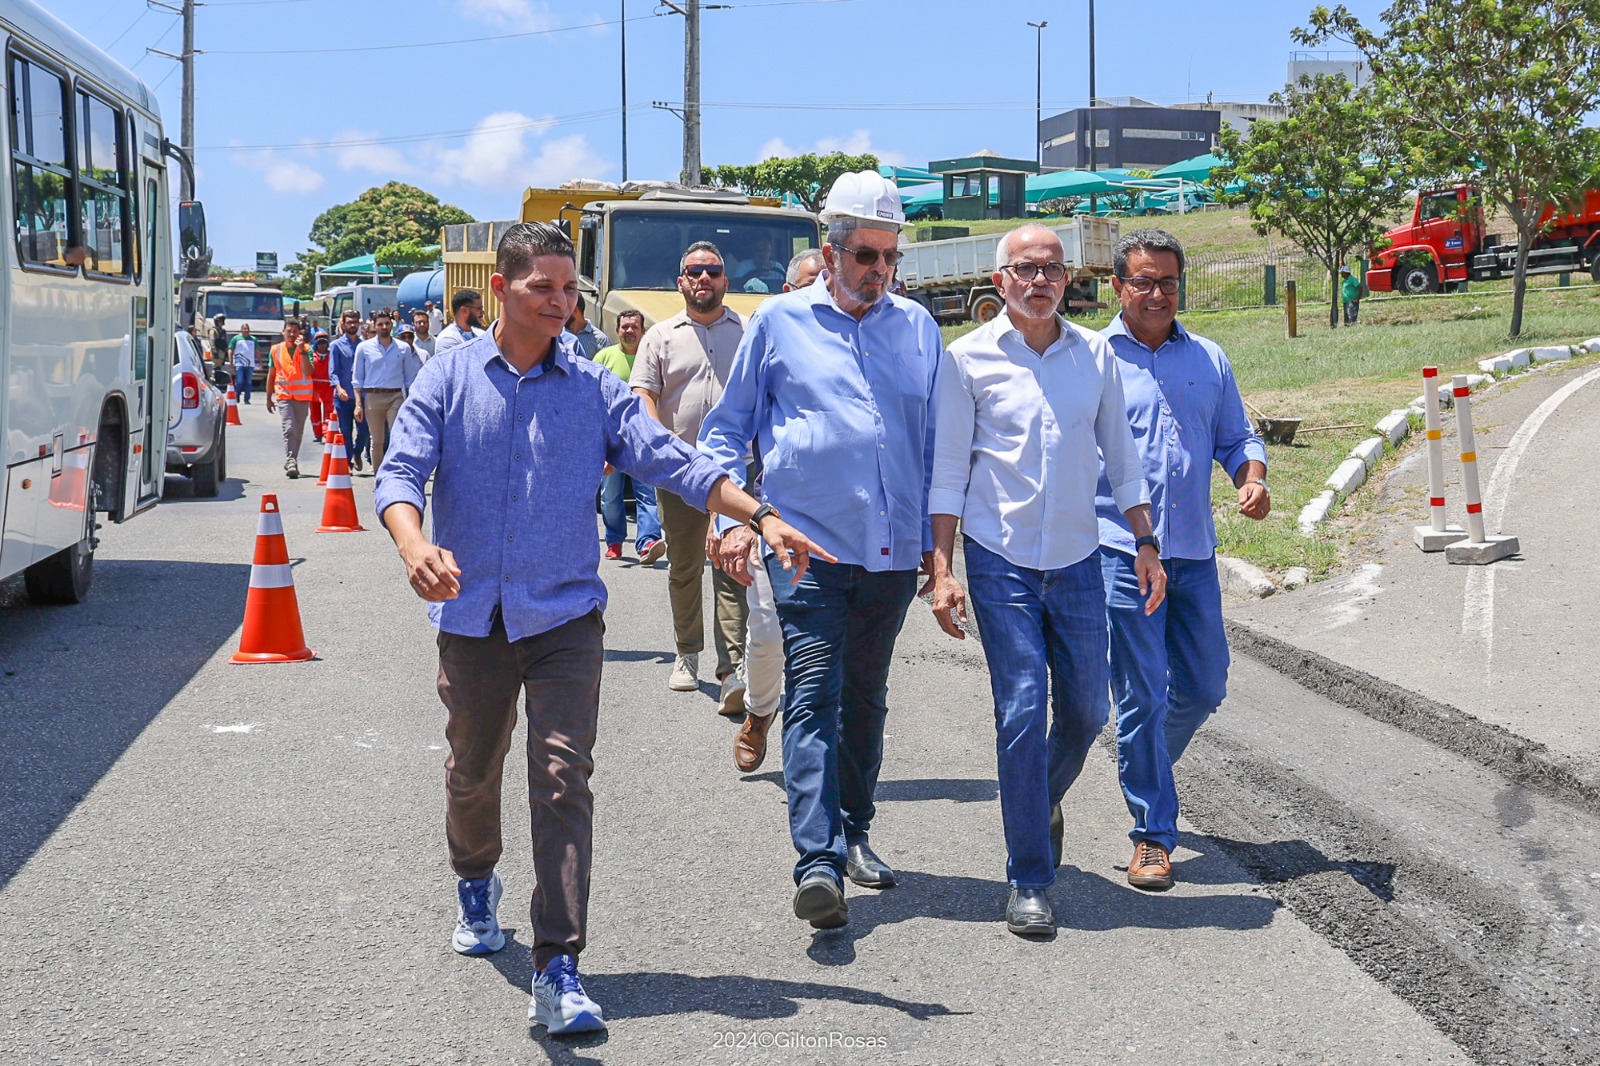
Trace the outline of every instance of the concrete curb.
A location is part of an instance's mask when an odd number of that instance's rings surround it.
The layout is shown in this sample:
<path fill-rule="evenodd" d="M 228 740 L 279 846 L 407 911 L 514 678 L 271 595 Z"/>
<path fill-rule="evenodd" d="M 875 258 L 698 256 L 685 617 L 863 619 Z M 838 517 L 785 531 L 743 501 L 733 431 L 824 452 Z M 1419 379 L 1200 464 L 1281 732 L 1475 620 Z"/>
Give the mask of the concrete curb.
<path fill-rule="evenodd" d="M 1253 658 L 1308 689 L 1350 709 L 1406 731 L 1513 780 L 1594 813 L 1600 813 L 1600 778 L 1584 765 L 1553 752 L 1544 745 L 1478 719 L 1465 712 L 1275 638 L 1249 626 L 1225 618 L 1225 627 L 1231 649 Z"/>
<path fill-rule="evenodd" d="M 1273 594 L 1276 588 L 1264 572 L 1252 564 L 1236 558 L 1218 555 L 1216 559 L 1219 582 L 1224 592 L 1239 596 L 1259 599 Z"/>
<path fill-rule="evenodd" d="M 1396 449 L 1414 429 L 1420 427 L 1425 416 L 1425 398 L 1419 395 L 1403 410 L 1394 410 L 1373 427 L 1378 436 L 1359 443 L 1330 475 L 1325 483 L 1327 488 L 1303 507 L 1298 518 L 1298 528 L 1303 535 L 1313 536 L 1343 500 L 1359 488 L 1380 464 L 1385 453 Z M 1600 352 L 1600 336 L 1572 346 L 1551 346 L 1518 349 L 1477 362 L 1482 373 L 1466 375 L 1468 387 L 1475 391 L 1515 372 L 1529 369 L 1536 364 L 1570 359 L 1573 355 Z M 1441 387 L 1440 392 L 1441 408 L 1452 407 L 1451 390 Z"/>

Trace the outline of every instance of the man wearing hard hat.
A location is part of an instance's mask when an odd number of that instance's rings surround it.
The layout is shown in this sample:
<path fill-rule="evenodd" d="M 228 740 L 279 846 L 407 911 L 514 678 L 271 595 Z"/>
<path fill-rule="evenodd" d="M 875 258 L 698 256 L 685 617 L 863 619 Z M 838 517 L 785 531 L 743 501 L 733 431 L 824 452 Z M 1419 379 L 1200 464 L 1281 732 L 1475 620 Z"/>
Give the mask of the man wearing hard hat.
<path fill-rule="evenodd" d="M 875 787 L 882 760 L 888 674 L 895 640 L 917 589 L 918 566 L 932 566 L 927 500 L 933 434 L 933 387 L 943 346 L 932 315 L 912 300 L 888 294 L 899 258 L 898 233 L 905 220 L 898 191 L 879 174 L 869 171 L 841 176 L 829 192 L 820 218 L 827 226 L 824 271 L 814 283 L 766 301 L 745 330 L 720 400 L 703 422 L 698 445 L 741 484 L 751 441 L 759 442 L 763 466 L 760 516 L 776 513 L 838 556 L 838 563 L 813 564 L 798 582 L 769 555 L 765 561 L 786 648 L 783 756 L 792 839 L 797 852 L 795 914 L 820 929 L 841 926 L 849 919 L 842 880 L 873 888 L 891 887 L 896 876 L 869 846 Z M 719 521 L 724 532 L 717 563 L 745 585 L 752 533 Z"/>

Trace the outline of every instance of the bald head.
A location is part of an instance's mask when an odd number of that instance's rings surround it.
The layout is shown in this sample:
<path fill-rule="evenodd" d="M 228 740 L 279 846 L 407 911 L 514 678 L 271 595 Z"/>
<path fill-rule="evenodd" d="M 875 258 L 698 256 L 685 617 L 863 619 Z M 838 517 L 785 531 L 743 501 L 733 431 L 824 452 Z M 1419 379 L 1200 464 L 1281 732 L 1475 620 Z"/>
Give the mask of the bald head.
<path fill-rule="evenodd" d="M 1060 259 L 1065 255 L 1058 236 L 1048 228 L 1038 223 L 1028 223 L 1009 232 L 1002 237 L 996 249 L 996 268 L 1010 262 L 1014 249 L 1040 241 L 1054 242 L 1046 246 L 1055 248 L 1055 258 Z"/>

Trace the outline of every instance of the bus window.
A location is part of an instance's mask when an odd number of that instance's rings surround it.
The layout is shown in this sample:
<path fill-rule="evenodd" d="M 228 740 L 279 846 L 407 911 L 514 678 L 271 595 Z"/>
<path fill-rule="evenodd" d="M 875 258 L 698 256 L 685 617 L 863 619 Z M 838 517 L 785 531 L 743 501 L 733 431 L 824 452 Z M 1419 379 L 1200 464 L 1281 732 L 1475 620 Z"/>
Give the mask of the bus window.
<path fill-rule="evenodd" d="M 102 276 L 125 277 L 131 262 L 125 252 L 128 221 L 128 200 L 124 127 L 116 110 L 96 97 L 80 92 L 78 154 L 81 189 L 82 230 L 90 251 L 85 272 Z"/>
<path fill-rule="evenodd" d="M 25 264 L 66 269 L 76 264 L 72 238 L 73 214 L 71 169 L 67 153 L 66 118 L 66 86 L 63 78 L 18 56 L 11 57 L 11 83 L 12 162 L 15 184 L 15 233 L 19 257 Z"/>

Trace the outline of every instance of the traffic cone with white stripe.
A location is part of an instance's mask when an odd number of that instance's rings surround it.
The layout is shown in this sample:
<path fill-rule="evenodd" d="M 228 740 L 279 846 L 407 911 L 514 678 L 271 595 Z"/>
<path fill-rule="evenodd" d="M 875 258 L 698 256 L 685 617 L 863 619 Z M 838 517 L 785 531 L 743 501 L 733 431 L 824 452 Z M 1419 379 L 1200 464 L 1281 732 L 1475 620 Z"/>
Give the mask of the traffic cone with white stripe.
<path fill-rule="evenodd" d="M 364 531 L 364 527 L 360 525 L 350 477 L 349 465 L 342 434 L 336 431 L 332 434 L 334 442 L 331 451 L 331 466 L 328 477 L 322 521 L 316 532 L 345 532 Z"/>
<path fill-rule="evenodd" d="M 226 394 L 226 425 L 242 425 L 242 421 L 239 413 L 237 396 L 234 384 L 229 384 Z"/>
<path fill-rule="evenodd" d="M 258 531 L 239 651 L 232 656 L 232 663 L 296 662 L 314 659 L 315 652 L 306 647 L 277 497 L 266 493 L 262 499 L 258 523 Z"/>
<path fill-rule="evenodd" d="M 330 473 L 333 442 L 333 437 L 337 431 L 335 417 L 330 414 L 325 424 L 321 440 L 322 444 L 322 456 L 319 477 L 316 483 L 317 487 L 326 487 Z"/>

